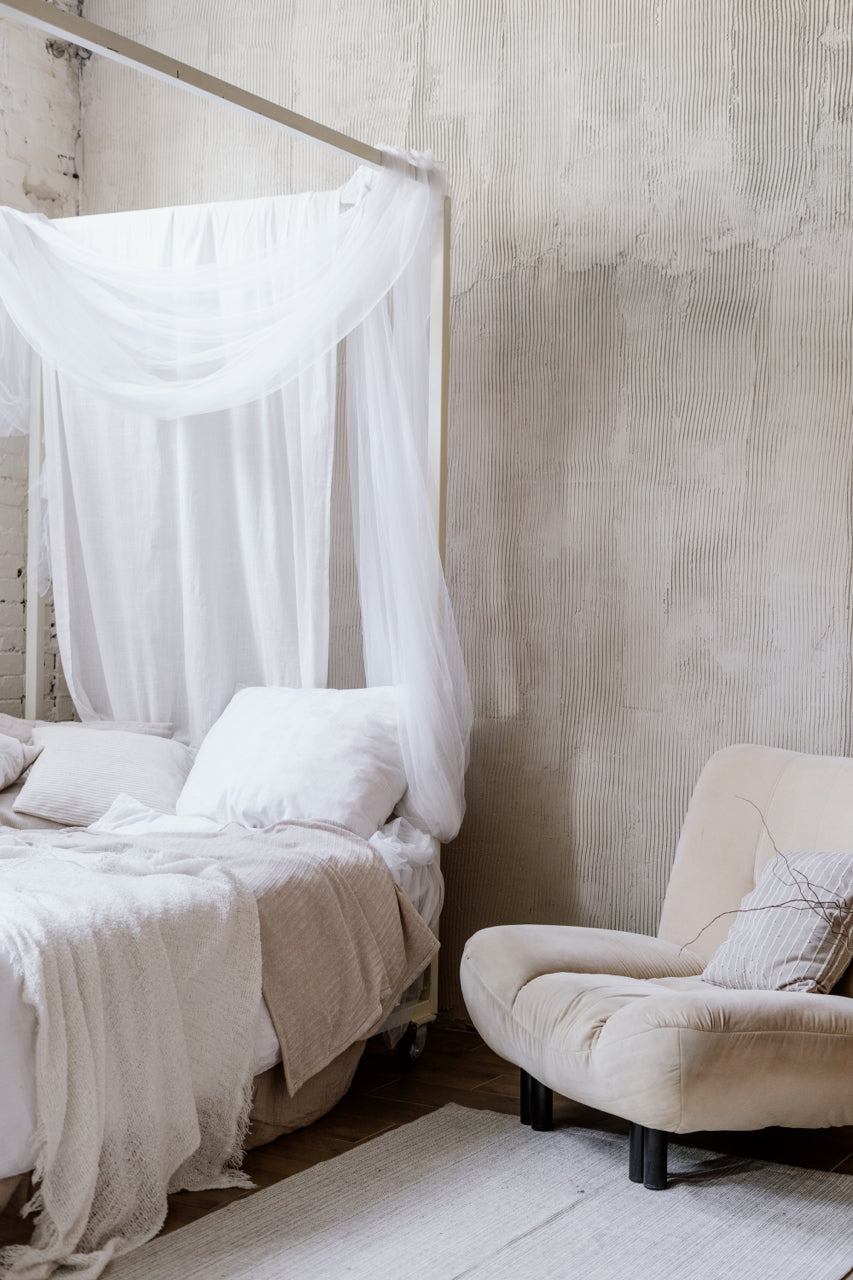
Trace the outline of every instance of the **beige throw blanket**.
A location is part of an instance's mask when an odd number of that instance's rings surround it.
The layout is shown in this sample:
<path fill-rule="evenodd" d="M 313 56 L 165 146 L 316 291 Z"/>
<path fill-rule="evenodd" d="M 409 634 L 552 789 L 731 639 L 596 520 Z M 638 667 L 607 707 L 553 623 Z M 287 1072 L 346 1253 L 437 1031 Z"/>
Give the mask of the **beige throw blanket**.
<path fill-rule="evenodd" d="M 288 1091 L 291 1095 L 349 1046 L 376 1031 L 438 949 L 438 941 L 392 879 L 382 858 L 362 839 L 334 823 L 289 822 L 261 834 L 232 826 L 226 829 L 228 867 L 251 887 L 258 902 L 263 960 L 263 991 L 281 1047 Z"/>

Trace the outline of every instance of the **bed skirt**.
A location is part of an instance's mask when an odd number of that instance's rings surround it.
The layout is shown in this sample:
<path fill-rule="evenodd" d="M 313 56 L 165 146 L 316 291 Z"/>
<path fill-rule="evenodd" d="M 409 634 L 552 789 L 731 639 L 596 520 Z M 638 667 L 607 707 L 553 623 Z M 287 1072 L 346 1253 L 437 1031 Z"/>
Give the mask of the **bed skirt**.
<path fill-rule="evenodd" d="M 282 1065 L 278 1064 L 257 1076 L 254 1083 L 254 1096 L 250 1126 L 246 1140 L 247 1150 L 262 1145 L 296 1129 L 309 1125 L 332 1109 L 348 1090 L 365 1047 L 366 1041 L 357 1041 L 346 1049 L 303 1085 L 292 1098 L 288 1095 Z"/>

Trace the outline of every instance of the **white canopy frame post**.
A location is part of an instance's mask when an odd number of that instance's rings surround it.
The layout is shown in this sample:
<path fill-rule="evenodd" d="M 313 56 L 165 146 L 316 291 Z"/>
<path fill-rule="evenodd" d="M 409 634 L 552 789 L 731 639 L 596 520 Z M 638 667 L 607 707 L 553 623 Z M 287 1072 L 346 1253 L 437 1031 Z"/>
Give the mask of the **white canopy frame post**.
<path fill-rule="evenodd" d="M 46 601 L 39 593 L 39 564 L 42 536 L 42 512 L 38 494 L 33 489 L 34 481 L 40 476 L 43 456 L 43 424 L 42 363 L 39 357 L 33 352 L 30 380 L 29 452 L 29 471 L 30 483 L 27 528 L 27 556 L 25 610 L 25 716 L 30 719 L 42 718 L 45 689 L 45 659 Z"/>
<path fill-rule="evenodd" d="M 447 431 L 449 399 L 450 313 L 450 248 L 451 202 L 449 196 L 445 196 L 437 224 L 432 254 L 430 325 L 428 447 L 428 481 L 442 567 L 446 566 Z M 427 971 L 420 999 L 409 1017 L 418 1028 L 436 1019 L 438 1010 L 438 958 L 436 954 Z M 440 844 L 436 841 L 436 860 L 440 865 Z M 412 1048 L 417 1053 L 420 1047 L 416 1041 Z M 433 928 L 438 936 L 438 921 Z"/>
<path fill-rule="evenodd" d="M 148 75 L 176 85 L 193 94 L 217 102 L 365 164 L 381 167 L 385 158 L 380 150 L 360 141 L 73 14 L 62 11 L 46 0 L 0 0 L 0 14 Z M 437 222 L 432 262 L 428 431 L 428 483 L 442 565 L 446 548 L 447 431 L 449 382 L 450 236 L 450 199 L 445 197 Z M 41 512 L 31 502 L 28 523 L 28 566 L 26 592 L 26 716 L 41 715 L 44 690 L 44 602 L 38 593 L 38 561 L 41 536 Z M 40 474 L 42 448 L 41 367 L 33 373 L 34 393 L 30 441 L 30 486 Z M 437 960 L 430 967 L 423 997 L 409 1016 L 418 1026 L 434 1019 L 437 1012 Z"/>

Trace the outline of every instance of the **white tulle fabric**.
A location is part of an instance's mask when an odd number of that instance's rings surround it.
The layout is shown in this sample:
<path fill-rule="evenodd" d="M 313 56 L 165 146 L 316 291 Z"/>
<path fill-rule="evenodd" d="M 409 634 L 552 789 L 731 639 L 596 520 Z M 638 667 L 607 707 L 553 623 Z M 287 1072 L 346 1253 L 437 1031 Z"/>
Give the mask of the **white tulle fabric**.
<path fill-rule="evenodd" d="M 7 435 L 26 430 L 31 352 L 42 360 L 45 430 L 44 488 L 60 650 L 69 689 L 82 718 L 170 720 L 189 743 L 197 745 L 240 685 L 324 686 L 329 640 L 329 538 L 338 344 L 346 338 L 348 439 L 367 683 L 403 685 L 401 741 L 409 788 L 402 811 L 417 827 L 447 841 L 461 824 L 471 710 L 469 690 L 441 569 L 425 480 L 430 249 L 444 188 L 428 158 L 391 158 L 382 170 L 361 170 L 341 191 L 56 221 L 0 209 L 0 427 Z"/>

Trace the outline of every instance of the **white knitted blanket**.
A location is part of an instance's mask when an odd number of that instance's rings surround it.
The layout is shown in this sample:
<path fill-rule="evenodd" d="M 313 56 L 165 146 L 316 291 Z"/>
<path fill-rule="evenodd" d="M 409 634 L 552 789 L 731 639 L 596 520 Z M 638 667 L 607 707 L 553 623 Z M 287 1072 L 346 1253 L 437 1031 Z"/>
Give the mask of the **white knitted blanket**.
<path fill-rule="evenodd" d="M 99 1275 L 112 1257 L 137 1246 L 158 1231 L 166 1214 L 166 1190 L 250 1185 L 239 1169 L 251 1094 L 253 1031 L 262 988 L 257 907 L 251 890 L 233 878 L 220 861 L 158 851 L 154 844 L 88 835 L 52 836 L 50 847 L 11 834 L 0 837 L 0 944 L 13 958 L 23 980 L 24 999 L 36 1009 L 37 1191 L 33 1204 L 37 1217 L 32 1242 L 0 1253 L 0 1274 L 28 1280 L 64 1275 L 86 1280 Z"/>

